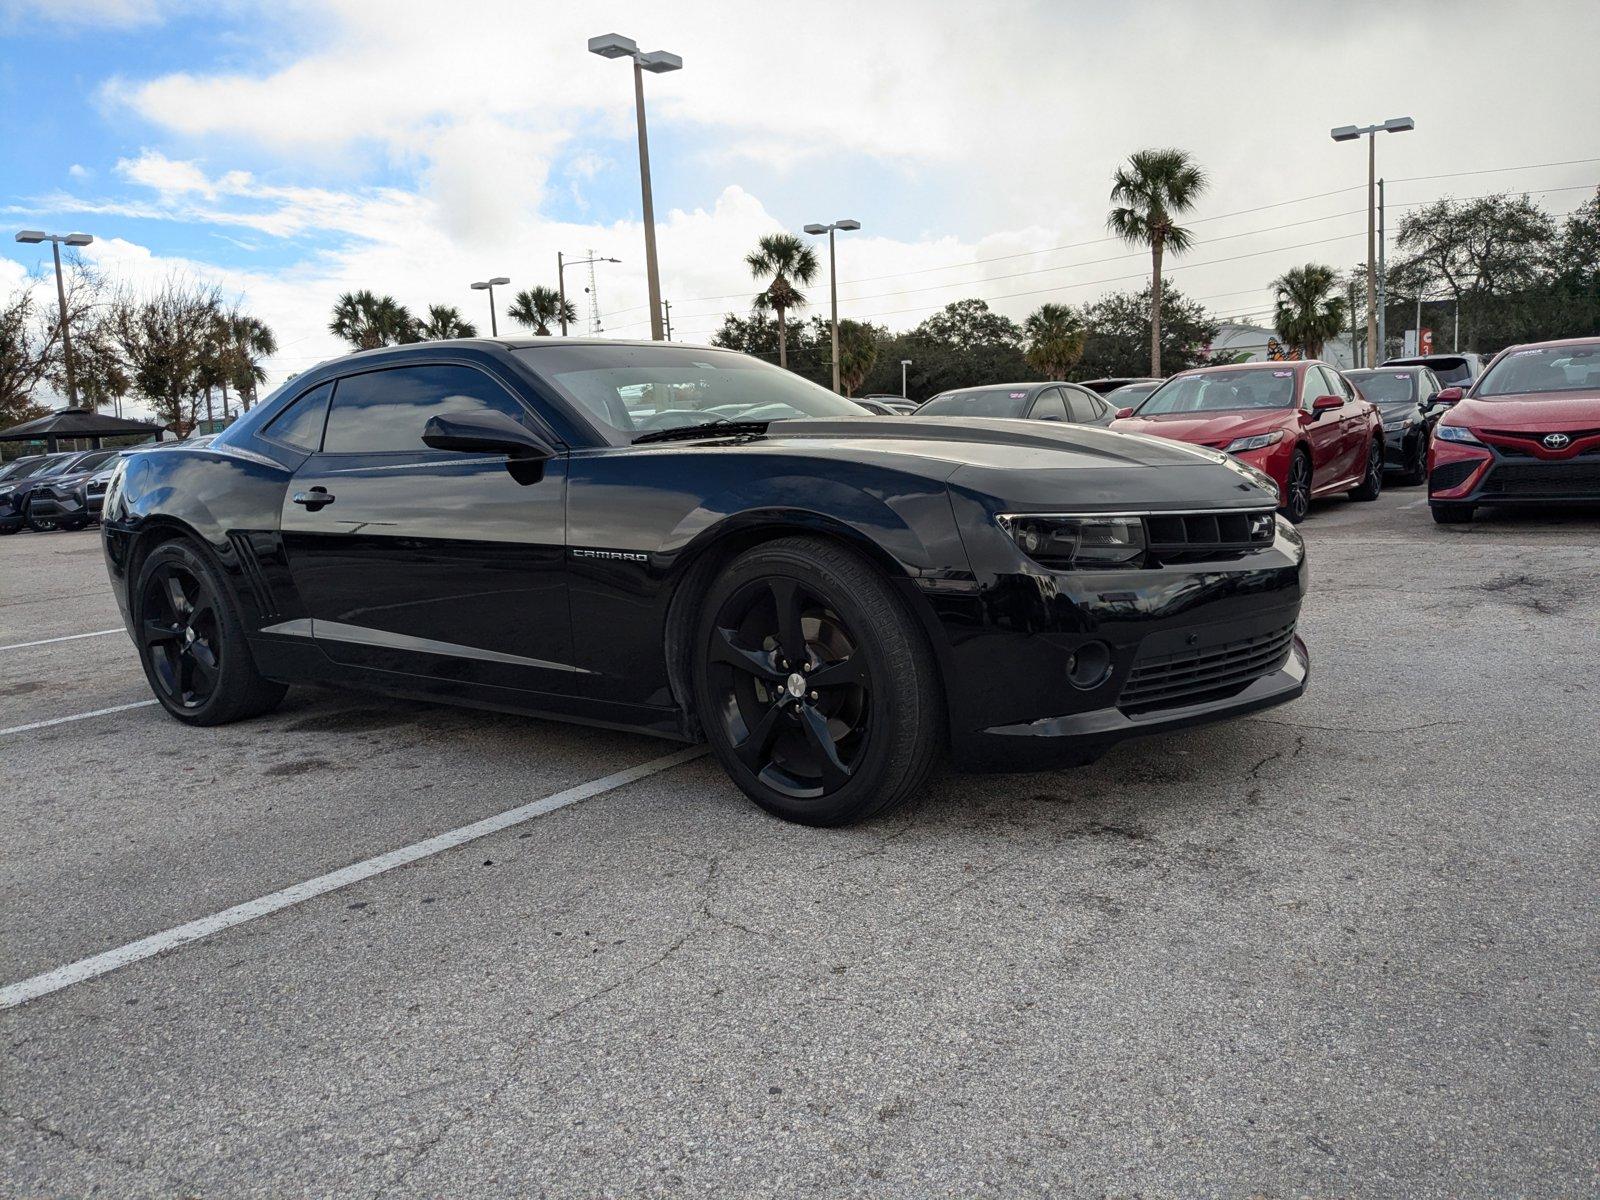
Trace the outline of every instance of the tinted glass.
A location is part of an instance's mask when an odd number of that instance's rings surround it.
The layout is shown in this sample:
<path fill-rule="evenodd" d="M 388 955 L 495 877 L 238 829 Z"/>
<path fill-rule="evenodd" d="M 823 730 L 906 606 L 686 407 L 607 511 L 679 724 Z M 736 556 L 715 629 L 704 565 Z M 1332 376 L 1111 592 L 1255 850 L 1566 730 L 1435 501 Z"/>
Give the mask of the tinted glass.
<path fill-rule="evenodd" d="M 429 450 L 421 439 L 426 422 L 434 416 L 493 411 L 523 422 L 524 410 L 500 385 L 480 372 L 466 367 L 441 365 L 396 368 L 341 378 L 337 383 L 323 441 L 324 453 L 374 453 Z"/>
<path fill-rule="evenodd" d="M 1600 342 L 1576 346 L 1531 348 L 1513 351 L 1497 360 L 1481 378 L 1473 392 L 1478 396 L 1500 396 L 1559 392 L 1600 390 Z"/>
<path fill-rule="evenodd" d="M 1379 406 L 1390 406 L 1413 403 L 1417 399 L 1415 378 L 1411 372 L 1376 369 L 1348 372 L 1349 376 L 1360 389 L 1366 399 Z"/>
<path fill-rule="evenodd" d="M 1125 385 L 1106 394 L 1105 399 L 1115 408 L 1136 408 L 1160 386 L 1160 382 L 1151 382 Z"/>
<path fill-rule="evenodd" d="M 1068 411 L 1059 390 L 1050 389 L 1040 394 L 1029 415 L 1034 419 L 1064 421 L 1069 420 Z"/>
<path fill-rule="evenodd" d="M 34 475 L 49 465 L 49 460 L 41 457 L 29 460 L 19 460 L 6 467 L 4 471 L 0 471 L 0 478 L 9 481 L 16 481 L 30 477 Z"/>
<path fill-rule="evenodd" d="M 1097 401 L 1087 393 L 1070 388 L 1062 389 L 1067 402 L 1071 420 L 1082 423 L 1092 422 L 1098 418 L 1100 411 Z"/>
<path fill-rule="evenodd" d="M 1252 368 L 1174 377 L 1159 387 L 1139 409 L 1139 416 L 1200 412 L 1284 408 L 1292 407 L 1295 402 L 1295 371 L 1291 369 L 1266 369 Z"/>
<path fill-rule="evenodd" d="M 1469 383 L 1474 378 L 1472 366 L 1465 358 L 1434 362 L 1433 367 L 1436 374 L 1446 385 L 1463 386 Z"/>
<path fill-rule="evenodd" d="M 117 450 L 104 450 L 91 453 L 80 458 L 73 463 L 70 469 L 73 473 L 93 470 L 116 456 Z"/>
<path fill-rule="evenodd" d="M 1005 418 L 1022 417 L 1026 412 L 1030 394 L 1028 390 L 999 388 L 995 389 L 976 389 L 947 393 L 929 400 L 916 411 L 918 416 L 951 416 Z"/>
<path fill-rule="evenodd" d="M 290 446 L 314 452 L 320 445 L 328 400 L 333 390 L 332 382 L 322 384 L 308 392 L 272 421 L 264 431 L 266 436 Z"/>
<path fill-rule="evenodd" d="M 854 403 L 791 372 L 740 353 L 658 344 L 639 346 L 588 346 L 576 345 L 525 348 L 514 352 L 573 401 L 612 444 L 626 444 L 642 433 L 689 426 L 742 421 L 768 421 L 803 418 L 861 418 L 861 409 Z"/>
<path fill-rule="evenodd" d="M 66 454 L 52 460 L 41 470 L 36 475 L 41 478 L 54 476 L 66 473 L 83 456 L 78 454 Z"/>

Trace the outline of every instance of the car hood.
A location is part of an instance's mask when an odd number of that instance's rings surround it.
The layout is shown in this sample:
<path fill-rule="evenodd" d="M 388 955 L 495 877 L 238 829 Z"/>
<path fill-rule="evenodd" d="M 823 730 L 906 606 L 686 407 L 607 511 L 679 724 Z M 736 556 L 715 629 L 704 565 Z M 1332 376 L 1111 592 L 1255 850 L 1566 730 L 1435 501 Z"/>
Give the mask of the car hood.
<path fill-rule="evenodd" d="M 1140 433 L 1220 449 L 1236 439 L 1282 428 L 1285 418 L 1295 411 L 1291 409 L 1269 409 L 1265 410 L 1236 410 L 1219 412 L 1162 414 L 1145 417 L 1137 415 L 1112 422 L 1112 428 L 1119 432 Z"/>
<path fill-rule="evenodd" d="M 658 453 L 703 453 L 709 449 L 769 456 L 794 456 L 891 467 L 1033 509 L 1068 504 L 1099 507 L 1137 503 L 1163 507 L 1196 506 L 1245 507 L 1276 503 L 1276 493 L 1266 494 L 1235 461 L 1216 452 L 1149 437 L 1133 436 L 1094 426 L 1012 419 L 910 417 L 889 422 L 868 416 L 858 420 L 792 420 L 772 423 L 765 436 L 751 439 L 727 438 L 644 444 L 633 450 Z"/>
<path fill-rule="evenodd" d="M 1443 419 L 1443 423 L 1478 428 L 1546 432 L 1600 428 L 1600 389 L 1554 394 L 1546 393 L 1489 397 L 1467 397 L 1453 406 Z"/>

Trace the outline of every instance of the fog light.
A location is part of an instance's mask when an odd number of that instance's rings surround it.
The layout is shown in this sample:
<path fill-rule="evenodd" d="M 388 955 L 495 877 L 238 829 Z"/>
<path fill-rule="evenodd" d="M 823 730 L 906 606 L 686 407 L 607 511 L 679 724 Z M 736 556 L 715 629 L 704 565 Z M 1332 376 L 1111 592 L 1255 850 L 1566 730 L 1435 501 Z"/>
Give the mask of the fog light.
<path fill-rule="evenodd" d="M 1078 648 L 1069 659 L 1068 668 L 1069 681 L 1078 688 L 1087 689 L 1098 687 L 1106 681 L 1111 672 L 1111 652 L 1108 646 L 1100 642 L 1089 642 Z"/>

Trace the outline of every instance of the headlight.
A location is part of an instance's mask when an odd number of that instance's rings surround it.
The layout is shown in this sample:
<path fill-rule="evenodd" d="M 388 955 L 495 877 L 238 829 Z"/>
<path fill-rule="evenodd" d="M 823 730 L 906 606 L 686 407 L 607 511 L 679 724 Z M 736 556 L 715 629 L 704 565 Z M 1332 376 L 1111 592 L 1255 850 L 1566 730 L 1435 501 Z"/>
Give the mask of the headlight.
<path fill-rule="evenodd" d="M 1385 432 L 1393 432 L 1400 431 L 1411 426 L 1414 423 L 1410 417 L 1403 418 L 1384 422 L 1382 427 Z"/>
<path fill-rule="evenodd" d="M 1074 516 L 1035 514 L 998 514 L 997 521 L 1025 555 L 1041 565 L 1057 569 L 1134 564 L 1142 558 L 1146 544 L 1143 520 L 1137 517 L 1084 515 Z"/>
<path fill-rule="evenodd" d="M 1481 445 L 1478 439 L 1466 428 L 1457 426 L 1440 424 L 1435 429 L 1436 436 L 1442 440 L 1466 444 Z"/>
<path fill-rule="evenodd" d="M 1226 453 L 1235 453 L 1259 449 L 1278 443 L 1284 436 L 1281 430 L 1268 433 L 1236 439 L 1225 448 Z"/>

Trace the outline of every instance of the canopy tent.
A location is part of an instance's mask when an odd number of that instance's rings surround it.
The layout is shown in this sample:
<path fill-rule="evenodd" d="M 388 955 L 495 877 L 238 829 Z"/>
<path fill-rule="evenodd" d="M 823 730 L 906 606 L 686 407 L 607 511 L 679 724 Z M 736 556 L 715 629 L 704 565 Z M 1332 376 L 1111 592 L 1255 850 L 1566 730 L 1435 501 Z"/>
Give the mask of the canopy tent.
<path fill-rule="evenodd" d="M 144 436 L 160 439 L 164 431 L 160 425 L 127 419 L 82 408 L 68 408 L 19 424 L 0 432 L 0 441 L 45 441 L 47 452 L 56 452 L 61 439 L 92 439 L 93 447 L 99 449 L 103 437 Z"/>

